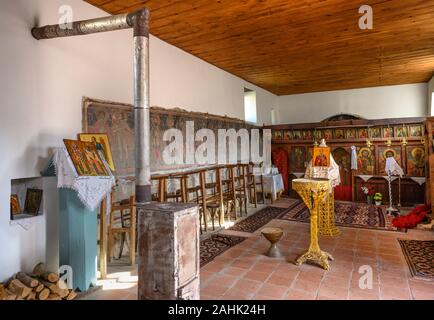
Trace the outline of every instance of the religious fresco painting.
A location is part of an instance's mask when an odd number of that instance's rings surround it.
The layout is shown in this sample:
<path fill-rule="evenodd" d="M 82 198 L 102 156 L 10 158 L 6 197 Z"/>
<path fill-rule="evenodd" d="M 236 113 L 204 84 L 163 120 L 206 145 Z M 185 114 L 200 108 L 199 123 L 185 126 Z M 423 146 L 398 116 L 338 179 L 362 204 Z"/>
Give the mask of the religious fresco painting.
<path fill-rule="evenodd" d="M 407 127 L 403 126 L 399 126 L 395 127 L 395 137 L 398 138 L 402 138 L 407 137 Z"/>
<path fill-rule="evenodd" d="M 345 133 L 344 129 L 335 129 L 334 132 L 334 139 L 345 139 Z"/>
<path fill-rule="evenodd" d="M 378 171 L 379 175 L 386 176 L 387 174 L 385 170 L 386 160 L 389 157 L 393 157 L 400 166 L 402 167 L 401 149 L 402 148 L 397 146 L 394 146 L 390 147 L 378 147 L 378 154 L 377 158 L 378 162 Z"/>
<path fill-rule="evenodd" d="M 11 215 L 21 214 L 21 208 L 18 196 L 17 194 L 12 194 L 10 198 L 10 211 Z"/>
<path fill-rule="evenodd" d="M 358 138 L 361 139 L 365 139 L 369 138 L 369 133 L 367 128 L 360 128 L 362 129 L 358 129 Z"/>
<path fill-rule="evenodd" d="M 24 213 L 34 215 L 38 215 L 40 210 L 41 204 L 42 202 L 43 190 L 39 189 L 34 189 L 28 188 L 30 189 L 27 189 L 25 202 Z"/>
<path fill-rule="evenodd" d="M 101 152 L 103 155 L 111 171 L 114 172 L 115 170 L 115 165 L 113 159 L 110 145 L 109 140 L 107 134 L 79 134 L 78 137 L 79 140 L 85 142 L 91 142 L 95 144 L 97 148 L 97 150 Z"/>
<path fill-rule="evenodd" d="M 76 171 L 79 176 L 108 176 L 109 174 L 103 162 L 100 157 L 95 144 L 92 142 L 85 142 L 73 140 L 63 139 L 64 143 L 69 154 Z"/>
<path fill-rule="evenodd" d="M 332 154 L 335 161 L 339 166 L 340 171 L 341 181 L 343 185 L 350 185 L 351 183 L 351 156 L 349 152 L 343 148 L 337 148 L 333 150 Z"/>
<path fill-rule="evenodd" d="M 316 167 L 329 167 L 330 165 L 330 148 L 315 147 L 314 149 L 313 147 L 313 166 Z"/>
<path fill-rule="evenodd" d="M 385 138 L 392 138 L 394 137 L 393 128 L 391 127 L 383 127 L 382 130 L 382 137 Z"/>
<path fill-rule="evenodd" d="M 272 135 L 273 139 L 276 140 L 281 140 L 283 136 L 282 135 L 282 131 L 280 130 L 273 130 Z M 161 120 L 159 119 L 152 119 L 154 120 L 156 125 L 158 125 L 158 122 Z M 152 121 L 151 124 L 152 126 Z"/>
<path fill-rule="evenodd" d="M 303 131 L 303 136 L 304 140 L 312 140 L 314 139 L 313 134 L 314 133 L 310 130 L 305 130 L 307 131 Z"/>
<path fill-rule="evenodd" d="M 302 131 L 298 130 L 294 130 L 293 132 L 293 136 L 294 140 L 302 140 L 303 138 L 303 136 Z"/>
<path fill-rule="evenodd" d="M 135 176 L 134 149 L 134 114 L 132 105 L 101 101 L 90 99 L 85 99 L 83 103 L 83 132 L 90 134 L 107 134 L 110 144 L 113 161 L 116 167 L 116 176 L 127 177 Z M 195 132 L 203 128 L 212 129 L 218 137 L 217 129 L 234 129 L 237 131 L 243 127 L 249 131 L 257 127 L 238 119 L 195 112 L 190 112 L 180 109 L 165 109 L 157 107 L 150 107 L 151 170 L 155 172 L 186 168 L 191 167 L 191 165 L 165 165 L 163 158 L 163 150 L 170 142 L 163 142 L 163 135 L 166 130 L 173 128 L 180 130 L 185 135 L 187 121 L 194 121 L 194 128 Z M 275 140 L 283 140 L 283 130 L 272 130 L 272 138 Z M 203 143 L 197 140 L 194 145 L 197 147 Z M 240 147 L 237 152 L 241 152 Z"/>
<path fill-rule="evenodd" d="M 407 146 L 406 148 L 407 162 L 407 175 L 413 177 L 421 177 L 425 176 L 425 151 L 424 147 L 416 146 Z"/>
<path fill-rule="evenodd" d="M 381 138 L 381 129 L 379 127 L 369 128 L 371 138 Z"/>
<path fill-rule="evenodd" d="M 423 126 L 419 125 L 410 125 L 409 128 L 409 137 L 422 137 L 423 135 Z"/>
<path fill-rule="evenodd" d="M 346 138 L 349 139 L 356 139 L 357 137 L 357 130 L 355 129 L 347 129 L 346 132 Z"/>
<path fill-rule="evenodd" d="M 313 149 L 315 148 L 311 147 L 308 147 L 308 149 L 306 161 L 306 168 L 308 163 L 309 164 L 310 162 L 313 158 Z"/>
<path fill-rule="evenodd" d="M 290 157 L 290 170 L 293 172 L 303 172 L 305 171 L 306 151 L 306 147 L 301 147 L 295 146 L 291 148 Z"/>
<path fill-rule="evenodd" d="M 365 147 L 357 147 L 357 156 L 358 154 L 357 160 L 358 166 L 357 173 L 360 175 L 374 175 L 375 173 L 375 162 L 374 149 L 372 146 L 371 148 Z"/>
<path fill-rule="evenodd" d="M 351 163 L 351 153 L 349 148 L 337 147 L 332 151 L 333 157 L 338 165 L 341 179 L 341 184 L 335 187 L 334 191 L 335 199 L 343 201 L 352 201 L 352 186 Z"/>
<path fill-rule="evenodd" d="M 107 134 L 110 143 L 113 161 L 116 166 L 116 174 L 120 176 L 132 176 L 135 174 L 134 153 L 134 120 L 133 109 L 128 105 L 123 104 L 101 103 L 90 101 L 85 101 L 83 111 L 83 130 L 85 133 L 100 134 Z"/>
<path fill-rule="evenodd" d="M 332 131 L 331 129 L 327 129 L 325 130 L 324 131 L 324 139 L 328 140 L 327 141 L 332 139 L 333 138 Z"/>

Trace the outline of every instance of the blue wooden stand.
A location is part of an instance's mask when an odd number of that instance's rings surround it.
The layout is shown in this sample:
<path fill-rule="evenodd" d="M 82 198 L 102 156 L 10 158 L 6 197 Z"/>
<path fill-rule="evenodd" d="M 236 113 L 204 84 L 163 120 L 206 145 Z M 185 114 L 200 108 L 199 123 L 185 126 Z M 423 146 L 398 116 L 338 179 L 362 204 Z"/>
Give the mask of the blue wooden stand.
<path fill-rule="evenodd" d="M 60 265 L 68 265 L 72 267 L 73 273 L 73 287 L 83 292 L 87 291 L 92 285 L 95 286 L 97 278 L 97 209 L 93 211 L 88 210 L 82 203 L 73 189 L 59 189 L 59 219 Z"/>

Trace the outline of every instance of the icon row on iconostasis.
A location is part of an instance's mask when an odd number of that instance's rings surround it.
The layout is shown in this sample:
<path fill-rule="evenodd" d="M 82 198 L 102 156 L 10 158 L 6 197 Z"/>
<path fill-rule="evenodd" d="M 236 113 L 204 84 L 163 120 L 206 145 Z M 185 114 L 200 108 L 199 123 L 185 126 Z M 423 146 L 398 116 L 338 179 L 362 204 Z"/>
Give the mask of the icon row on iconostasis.
<path fill-rule="evenodd" d="M 381 127 L 359 128 L 345 128 L 323 129 L 310 129 L 272 130 L 272 140 L 282 140 L 286 141 L 291 140 L 318 140 L 322 139 L 331 140 L 360 139 L 371 139 L 382 138 L 386 139 L 393 138 L 418 138 L 423 136 L 424 132 L 424 126 L 421 124 L 417 124 L 413 125 L 387 126 Z"/>

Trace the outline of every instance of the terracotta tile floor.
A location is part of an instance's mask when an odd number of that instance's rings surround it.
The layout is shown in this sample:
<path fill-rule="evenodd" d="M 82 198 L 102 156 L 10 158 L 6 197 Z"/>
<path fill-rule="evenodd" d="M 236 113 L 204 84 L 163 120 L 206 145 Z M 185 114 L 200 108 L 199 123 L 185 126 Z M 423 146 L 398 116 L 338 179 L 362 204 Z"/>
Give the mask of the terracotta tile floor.
<path fill-rule="evenodd" d="M 352 299 L 356 300 L 397 299 L 425 299 L 434 300 L 434 282 L 415 280 L 411 276 L 397 239 L 434 240 L 434 232 L 411 230 L 407 233 L 346 228 L 340 228 L 342 234 L 336 238 L 320 237 L 320 247 L 334 256 L 335 260 L 330 262 L 331 270 L 326 272 L 317 266 L 306 264 L 297 267 L 292 263 L 296 257 L 307 249 L 310 240 L 308 224 L 277 220 L 273 220 L 267 225 L 281 228 L 286 232 L 279 245 L 286 258 L 274 259 L 262 255 L 268 247 L 268 243 L 260 234 L 260 229 L 253 234 L 236 232 L 249 238 L 219 256 L 201 269 L 201 298 L 205 300 L 235 299 L 278 300 L 284 299 L 293 300 L 333 299 L 338 300 Z M 136 299 L 137 282 L 136 269 L 119 266 L 110 267 L 110 279 L 98 282 L 104 289 L 87 296 L 86 299 Z M 372 287 L 364 289 L 359 286 L 364 268 L 372 269 Z M 288 200 L 282 199 L 275 204 L 284 207 Z M 234 233 L 225 229 L 224 233 Z"/>

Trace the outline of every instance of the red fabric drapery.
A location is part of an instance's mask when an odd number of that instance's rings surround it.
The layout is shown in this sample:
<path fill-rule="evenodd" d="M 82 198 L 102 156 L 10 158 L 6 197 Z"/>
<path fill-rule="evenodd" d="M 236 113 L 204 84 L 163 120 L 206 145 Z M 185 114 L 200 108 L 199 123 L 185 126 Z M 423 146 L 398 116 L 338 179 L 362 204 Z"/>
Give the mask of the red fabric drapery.
<path fill-rule="evenodd" d="M 348 201 L 352 201 L 352 193 L 351 186 L 349 185 L 338 185 L 340 186 L 336 186 L 334 190 L 335 200 Z"/>
<path fill-rule="evenodd" d="M 289 168 L 289 160 L 287 151 L 283 149 L 279 149 L 272 152 L 272 161 L 274 165 L 278 168 L 279 172 L 282 176 L 285 190 L 285 193 L 288 194 L 289 192 L 289 176 L 288 172 Z"/>
<path fill-rule="evenodd" d="M 393 225 L 398 228 L 405 228 L 409 229 L 414 228 L 425 219 L 426 215 L 431 213 L 431 206 L 422 205 L 413 209 L 410 213 L 405 216 L 401 216 L 396 218 L 392 221 Z"/>

